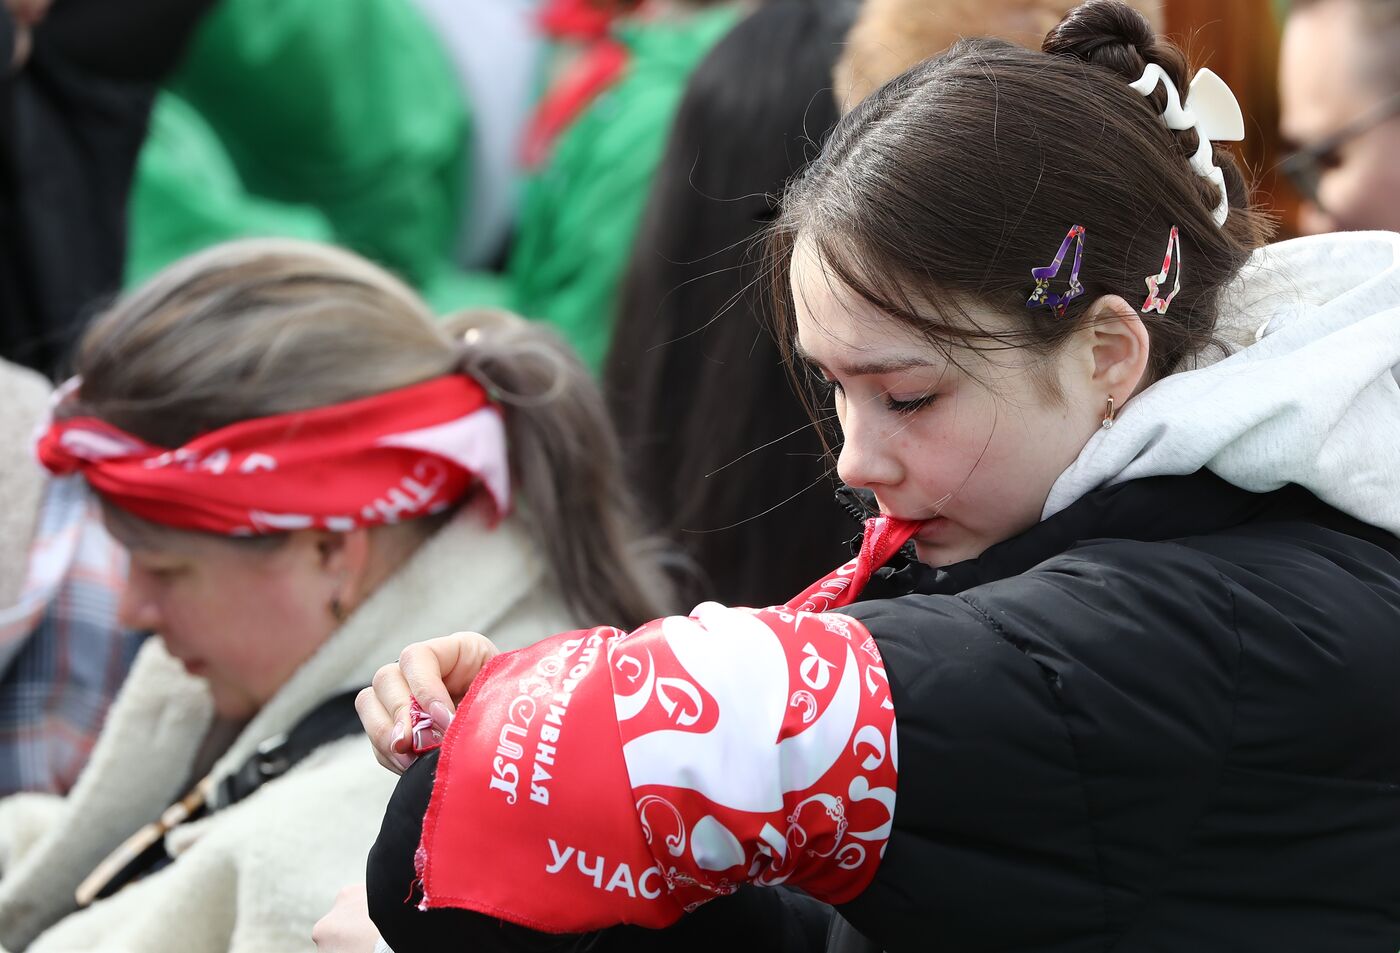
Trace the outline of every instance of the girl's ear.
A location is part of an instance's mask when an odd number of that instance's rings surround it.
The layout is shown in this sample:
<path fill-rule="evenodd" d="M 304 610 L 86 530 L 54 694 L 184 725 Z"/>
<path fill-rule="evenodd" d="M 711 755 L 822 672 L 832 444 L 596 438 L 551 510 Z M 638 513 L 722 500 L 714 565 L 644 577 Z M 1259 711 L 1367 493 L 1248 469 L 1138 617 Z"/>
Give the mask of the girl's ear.
<path fill-rule="evenodd" d="M 1124 299 L 1115 295 L 1108 295 L 1095 300 L 1085 320 L 1085 331 L 1092 358 L 1091 383 L 1095 389 L 1112 398 L 1120 405 L 1139 389 L 1145 378 L 1150 356 L 1150 335 L 1137 310 Z"/>
<path fill-rule="evenodd" d="M 368 582 L 371 550 L 369 530 L 362 527 L 343 533 L 318 530 L 300 531 L 311 534 L 310 542 L 314 552 L 318 571 L 325 576 L 336 601 L 347 609 L 356 605 L 365 597 Z"/>

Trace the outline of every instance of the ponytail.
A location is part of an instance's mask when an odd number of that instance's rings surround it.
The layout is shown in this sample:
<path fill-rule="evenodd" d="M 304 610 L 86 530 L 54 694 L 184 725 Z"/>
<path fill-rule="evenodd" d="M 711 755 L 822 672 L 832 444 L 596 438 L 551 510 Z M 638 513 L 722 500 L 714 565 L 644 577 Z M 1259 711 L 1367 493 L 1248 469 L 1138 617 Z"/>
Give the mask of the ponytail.
<path fill-rule="evenodd" d="M 461 340 L 461 369 L 479 381 L 503 408 L 511 470 L 519 511 L 570 608 L 591 623 L 631 628 L 675 610 L 671 586 L 660 564 L 661 544 L 641 536 L 641 522 L 623 479 L 621 453 L 600 391 L 583 365 L 551 330 L 502 311 L 477 310 L 447 318 L 446 329 Z"/>

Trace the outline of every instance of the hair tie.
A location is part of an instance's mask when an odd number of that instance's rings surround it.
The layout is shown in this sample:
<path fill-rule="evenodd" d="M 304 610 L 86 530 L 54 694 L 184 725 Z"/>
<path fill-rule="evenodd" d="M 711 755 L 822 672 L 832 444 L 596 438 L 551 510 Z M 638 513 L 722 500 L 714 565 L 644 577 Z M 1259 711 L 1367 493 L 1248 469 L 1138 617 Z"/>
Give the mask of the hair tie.
<path fill-rule="evenodd" d="M 474 353 L 482 338 L 482 330 L 477 327 L 471 327 L 459 336 L 456 343 L 458 372 L 481 387 L 490 403 L 499 407 L 502 403 L 502 394 L 493 381 L 475 372 L 473 365 Z"/>
<path fill-rule="evenodd" d="M 1197 71 L 1188 92 L 1190 108 L 1183 107 L 1178 89 L 1164 69 L 1156 63 L 1149 63 L 1140 79 L 1128 86 L 1145 97 L 1150 96 L 1160 82 L 1167 94 L 1167 105 L 1162 117 L 1168 127 L 1174 131 L 1196 130 L 1200 144 L 1190 160 L 1193 170 L 1216 185 L 1222 197 L 1213 212 L 1216 225 L 1223 226 L 1229 214 L 1228 194 L 1222 170 L 1214 162 L 1212 143 L 1216 141 L 1239 141 L 1245 138 L 1244 120 L 1238 101 L 1226 83 L 1210 69 Z"/>

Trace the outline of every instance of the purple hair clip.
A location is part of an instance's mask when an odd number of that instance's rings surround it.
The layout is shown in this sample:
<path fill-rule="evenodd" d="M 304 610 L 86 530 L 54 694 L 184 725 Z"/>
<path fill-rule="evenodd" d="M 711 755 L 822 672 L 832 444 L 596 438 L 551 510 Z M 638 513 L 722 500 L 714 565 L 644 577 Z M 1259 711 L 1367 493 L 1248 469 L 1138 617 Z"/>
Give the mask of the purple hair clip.
<path fill-rule="evenodd" d="M 1060 246 L 1051 264 L 1032 269 L 1032 275 L 1036 280 L 1036 286 L 1026 302 L 1028 308 L 1048 308 L 1054 311 L 1057 317 L 1063 317 L 1069 303 L 1083 294 L 1084 289 L 1079 279 L 1083 253 L 1085 228 L 1077 224 L 1071 227 Z M 1049 283 L 1060 271 L 1071 241 L 1076 241 L 1075 254 L 1070 276 L 1068 290 L 1061 294 L 1054 293 L 1049 290 Z"/>

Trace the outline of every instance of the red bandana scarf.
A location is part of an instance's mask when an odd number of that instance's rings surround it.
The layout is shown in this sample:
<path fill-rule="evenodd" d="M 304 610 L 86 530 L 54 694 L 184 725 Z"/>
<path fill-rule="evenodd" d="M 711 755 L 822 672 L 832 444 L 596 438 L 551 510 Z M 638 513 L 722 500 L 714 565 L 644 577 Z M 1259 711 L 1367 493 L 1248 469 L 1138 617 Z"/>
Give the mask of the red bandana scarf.
<path fill-rule="evenodd" d="M 606 627 L 563 634 L 495 659 L 480 673 L 446 735 L 417 860 L 427 908 L 462 907 L 551 933 L 580 933 L 624 922 L 660 929 L 713 897 L 734 892 L 741 883 L 788 884 L 833 904 L 852 900 L 872 881 L 891 832 L 896 788 L 895 713 L 878 647 L 860 622 L 831 610 L 853 602 L 871 575 L 907 541 L 919 524 L 870 519 L 861 555 L 784 606 L 758 610 L 703 604 L 690 615 L 651 622 L 630 634 Z"/>
<path fill-rule="evenodd" d="M 179 448 L 158 448 L 96 418 L 78 417 L 53 422 L 37 441 L 38 460 L 55 475 L 81 474 L 100 495 L 124 511 L 162 525 L 239 537 L 308 528 L 342 531 L 442 512 L 480 481 L 490 494 L 498 516 L 509 510 L 509 483 L 503 420 L 478 383 L 463 375 L 449 375 L 383 394 L 322 408 L 243 421 L 201 435 Z"/>

